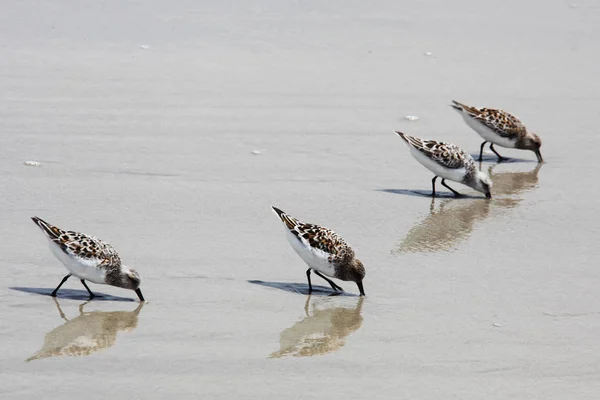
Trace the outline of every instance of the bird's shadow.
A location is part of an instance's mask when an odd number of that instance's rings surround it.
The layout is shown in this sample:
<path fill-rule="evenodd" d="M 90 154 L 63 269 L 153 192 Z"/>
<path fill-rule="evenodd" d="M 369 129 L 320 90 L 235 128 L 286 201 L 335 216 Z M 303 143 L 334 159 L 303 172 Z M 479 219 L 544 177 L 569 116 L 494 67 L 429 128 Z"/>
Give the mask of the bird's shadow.
<path fill-rule="evenodd" d="M 56 298 L 71 300 L 89 300 L 89 294 L 86 290 L 65 289 L 61 289 L 57 294 Z M 119 296 L 115 296 L 98 292 L 94 292 L 95 296 L 92 301 L 106 301 L 129 302 L 135 302 L 136 300 L 132 298 L 128 298 Z M 11 290 L 46 296 L 50 296 L 53 290 L 52 288 L 19 287 L 10 287 Z"/>
<path fill-rule="evenodd" d="M 483 154 L 481 162 L 479 160 L 479 153 L 470 154 L 476 162 L 497 163 L 507 164 L 512 163 L 533 163 L 538 161 L 526 159 L 514 158 L 503 156 L 503 160 L 498 160 L 497 156 L 493 154 Z"/>
<path fill-rule="evenodd" d="M 357 295 L 345 292 L 337 292 L 328 287 L 316 285 L 312 284 L 312 293 L 309 293 L 309 288 L 308 284 L 303 283 L 281 282 L 273 282 L 257 280 L 249 280 L 246 282 L 253 284 L 277 289 L 292 293 L 316 296 L 347 296 L 356 297 Z"/>
<path fill-rule="evenodd" d="M 399 189 L 374 189 L 377 191 L 395 194 L 423 197 L 432 198 L 431 190 L 421 190 Z M 451 192 L 440 191 L 436 191 L 436 198 L 451 198 L 460 200 L 461 199 L 483 199 L 483 196 L 476 196 L 461 194 L 461 196 L 456 196 Z"/>

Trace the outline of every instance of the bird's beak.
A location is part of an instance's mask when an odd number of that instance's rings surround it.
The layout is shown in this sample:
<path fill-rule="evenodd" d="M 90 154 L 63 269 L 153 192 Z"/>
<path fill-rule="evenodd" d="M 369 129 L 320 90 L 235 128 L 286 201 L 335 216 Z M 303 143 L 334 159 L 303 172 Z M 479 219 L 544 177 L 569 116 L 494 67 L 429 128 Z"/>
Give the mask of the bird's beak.
<path fill-rule="evenodd" d="M 485 195 L 486 199 L 491 199 L 492 197 L 490 192 L 487 192 Z"/>
<path fill-rule="evenodd" d="M 360 296 L 365 296 L 364 287 L 363 289 L 362 281 L 358 281 L 360 282 L 357 282 L 357 286 L 358 286 L 360 292 Z"/>
<path fill-rule="evenodd" d="M 543 161 L 543 159 L 541 154 L 539 150 L 535 151 L 535 153 L 537 157 L 539 163 L 542 163 Z"/>
<path fill-rule="evenodd" d="M 138 287 L 135 291 L 135 292 L 138 296 L 140 300 L 140 301 L 144 302 L 145 300 L 140 289 Z"/>

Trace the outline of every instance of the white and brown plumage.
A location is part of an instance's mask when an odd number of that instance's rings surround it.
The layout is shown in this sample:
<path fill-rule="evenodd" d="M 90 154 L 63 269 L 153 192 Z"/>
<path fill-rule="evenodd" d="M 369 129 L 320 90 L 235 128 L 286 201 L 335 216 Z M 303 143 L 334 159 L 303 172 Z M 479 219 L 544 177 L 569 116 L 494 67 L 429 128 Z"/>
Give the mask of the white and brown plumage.
<path fill-rule="evenodd" d="M 435 182 L 438 176 L 442 178 L 442 185 L 451 190 L 457 197 L 461 194 L 451 188 L 445 183 L 445 179 L 447 179 L 464 184 L 476 190 L 485 194 L 486 198 L 491 198 L 491 192 L 492 182 L 488 175 L 483 172 L 478 170 L 472 157 L 467 153 L 456 145 L 432 140 L 425 140 L 397 131 L 395 132 L 407 143 L 414 158 L 436 175 L 432 180 L 432 196 L 435 197 Z"/>
<path fill-rule="evenodd" d="M 498 109 L 472 107 L 453 100 L 452 107 L 459 112 L 467 124 L 481 136 L 485 140 L 481 145 L 480 150 L 479 161 L 482 161 L 482 154 L 484 145 L 490 141 L 490 148 L 497 156 L 500 161 L 504 159 L 494 148 L 494 144 L 508 148 L 513 148 L 533 151 L 536 155 L 539 163 L 543 162 L 540 150 L 542 142 L 538 135 L 528 131 L 525 125 L 515 116 L 505 111 Z"/>
<path fill-rule="evenodd" d="M 64 265 L 70 271 L 51 294 L 54 298 L 59 289 L 72 274 L 78 278 L 90 294 L 90 299 L 95 296 L 85 282 L 87 280 L 99 284 L 104 284 L 134 290 L 141 301 L 145 301 L 139 287 L 141 280 L 139 274 L 134 270 L 122 264 L 117 251 L 109 244 L 95 237 L 72 231 L 66 231 L 50 224 L 37 217 L 32 217 L 33 221 L 42 229 L 49 241 L 49 245 L 52 252 Z"/>
<path fill-rule="evenodd" d="M 276 208 L 272 207 L 285 226 L 286 236 L 292 247 L 310 268 L 306 271 L 309 287 L 309 293 L 312 292 L 312 287 L 310 274 L 312 269 L 319 276 L 326 280 L 335 291 L 343 291 L 344 290 L 324 275 L 346 281 L 354 281 L 358 286 L 361 296 L 365 295 L 362 283 L 365 276 L 365 269 L 361 261 L 356 258 L 353 250 L 341 237 L 331 230 L 314 224 L 304 223 Z"/>

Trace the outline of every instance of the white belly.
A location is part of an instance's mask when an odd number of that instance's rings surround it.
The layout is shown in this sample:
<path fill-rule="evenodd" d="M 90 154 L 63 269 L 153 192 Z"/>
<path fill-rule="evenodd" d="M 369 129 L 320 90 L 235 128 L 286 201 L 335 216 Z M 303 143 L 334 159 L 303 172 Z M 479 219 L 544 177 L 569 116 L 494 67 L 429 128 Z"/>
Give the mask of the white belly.
<path fill-rule="evenodd" d="M 462 114 L 465 121 L 470 127 L 478 133 L 481 137 L 487 141 L 500 146 L 510 148 L 515 148 L 516 140 L 505 138 L 499 135 L 495 132 L 488 128 L 484 125 L 465 114 Z"/>
<path fill-rule="evenodd" d="M 106 273 L 104 269 L 98 268 L 99 261 L 91 261 L 72 258 L 61 250 L 59 246 L 49 239 L 49 246 L 52 252 L 64 265 L 71 274 L 80 279 L 82 279 L 99 284 L 105 284 Z"/>
<path fill-rule="evenodd" d="M 466 170 L 464 167 L 455 169 L 447 168 L 442 166 L 425 155 L 418 150 L 410 146 L 411 153 L 416 160 L 431 171 L 437 176 L 457 182 L 462 183 L 463 180 L 466 174 Z"/>
<path fill-rule="evenodd" d="M 286 227 L 286 237 L 293 248 L 297 253 L 306 263 L 309 267 L 318 271 L 329 277 L 335 277 L 335 268 L 328 260 L 329 254 L 317 249 L 315 249 L 301 241 L 292 233 Z"/>

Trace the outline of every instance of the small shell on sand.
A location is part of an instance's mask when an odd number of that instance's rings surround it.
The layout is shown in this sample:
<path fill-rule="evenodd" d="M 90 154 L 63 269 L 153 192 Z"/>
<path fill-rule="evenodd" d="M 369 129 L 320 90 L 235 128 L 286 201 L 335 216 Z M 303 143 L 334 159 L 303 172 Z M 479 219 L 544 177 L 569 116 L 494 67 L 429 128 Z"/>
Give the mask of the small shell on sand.
<path fill-rule="evenodd" d="M 42 163 L 40 163 L 36 161 L 26 161 L 25 160 L 24 165 L 37 167 L 42 165 L 40 164 Z"/>

